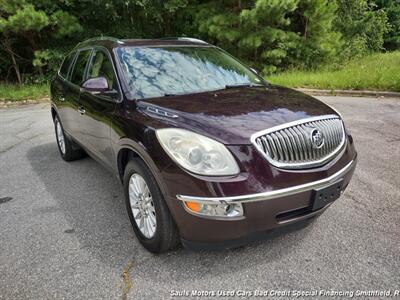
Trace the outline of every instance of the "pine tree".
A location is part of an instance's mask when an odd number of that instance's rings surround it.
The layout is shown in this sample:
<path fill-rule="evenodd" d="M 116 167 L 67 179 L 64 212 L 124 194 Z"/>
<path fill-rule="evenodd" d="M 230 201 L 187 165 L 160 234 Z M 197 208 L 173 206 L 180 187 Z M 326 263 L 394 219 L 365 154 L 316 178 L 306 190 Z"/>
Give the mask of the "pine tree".
<path fill-rule="evenodd" d="M 334 55 L 340 45 L 339 39 L 340 35 L 332 29 L 332 24 L 335 17 L 336 4 L 328 0 L 271 0 L 241 1 L 225 0 L 223 1 L 210 1 L 202 6 L 196 16 L 199 32 L 215 43 L 246 60 L 266 74 L 271 73 L 282 67 L 294 64 L 300 64 L 309 67 L 321 62 Z"/>

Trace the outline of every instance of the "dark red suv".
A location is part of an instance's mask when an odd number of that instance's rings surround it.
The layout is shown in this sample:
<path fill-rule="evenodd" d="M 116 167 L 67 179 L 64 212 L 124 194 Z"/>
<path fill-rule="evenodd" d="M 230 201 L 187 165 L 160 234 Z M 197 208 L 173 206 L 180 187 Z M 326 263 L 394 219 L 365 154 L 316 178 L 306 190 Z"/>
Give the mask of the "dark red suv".
<path fill-rule="evenodd" d="M 69 161 L 79 158 L 86 152 L 116 174 L 124 185 L 127 211 L 137 238 L 151 252 L 161 252 L 172 248 L 180 242 L 189 247 L 233 247 L 273 229 L 319 215 L 336 200 L 347 186 L 356 166 L 356 150 L 340 116 L 334 109 L 311 97 L 296 91 L 267 83 L 255 72 L 221 49 L 196 39 L 180 38 L 145 40 L 121 40 L 103 37 L 88 40 L 77 45 L 67 56 L 51 85 L 52 112 L 58 146 L 63 159 Z"/>

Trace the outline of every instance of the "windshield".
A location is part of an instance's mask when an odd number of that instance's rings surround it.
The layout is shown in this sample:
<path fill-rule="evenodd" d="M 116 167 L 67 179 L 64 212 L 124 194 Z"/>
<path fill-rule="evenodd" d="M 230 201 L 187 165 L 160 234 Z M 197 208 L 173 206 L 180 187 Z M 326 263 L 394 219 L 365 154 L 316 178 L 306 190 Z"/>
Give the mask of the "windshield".
<path fill-rule="evenodd" d="M 222 89 L 238 85 L 258 85 L 263 84 L 262 79 L 232 57 L 221 50 L 213 47 L 121 47 L 116 50 L 117 56 L 122 68 L 128 87 L 135 98 L 139 99 L 181 94 L 185 94 Z"/>

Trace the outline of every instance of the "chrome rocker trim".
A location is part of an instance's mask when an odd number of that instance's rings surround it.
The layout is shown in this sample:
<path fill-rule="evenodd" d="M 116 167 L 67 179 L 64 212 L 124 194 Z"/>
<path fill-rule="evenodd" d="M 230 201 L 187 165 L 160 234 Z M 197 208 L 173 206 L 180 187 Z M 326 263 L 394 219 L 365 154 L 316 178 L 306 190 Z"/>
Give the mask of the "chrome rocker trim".
<path fill-rule="evenodd" d="M 287 196 L 311 190 L 316 189 L 322 188 L 336 181 L 341 178 L 349 172 L 357 163 L 357 159 L 355 159 L 350 162 L 343 168 L 334 174 L 326 178 L 319 180 L 295 186 L 276 190 L 269 191 L 261 193 L 244 195 L 237 196 L 217 197 L 201 197 L 181 195 L 176 195 L 177 199 L 181 201 L 186 201 L 206 203 L 219 203 L 223 204 L 236 203 L 245 203 L 268 200 Z"/>

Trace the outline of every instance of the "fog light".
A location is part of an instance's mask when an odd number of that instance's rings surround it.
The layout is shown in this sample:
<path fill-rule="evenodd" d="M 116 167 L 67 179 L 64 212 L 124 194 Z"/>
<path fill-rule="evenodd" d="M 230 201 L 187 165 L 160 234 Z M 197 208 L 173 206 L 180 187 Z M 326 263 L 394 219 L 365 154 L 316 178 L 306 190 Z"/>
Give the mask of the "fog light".
<path fill-rule="evenodd" d="M 184 204 L 186 209 L 193 214 L 211 217 L 231 218 L 243 216 L 243 209 L 241 203 L 229 203 L 231 204 L 225 203 L 206 203 L 186 201 Z"/>

